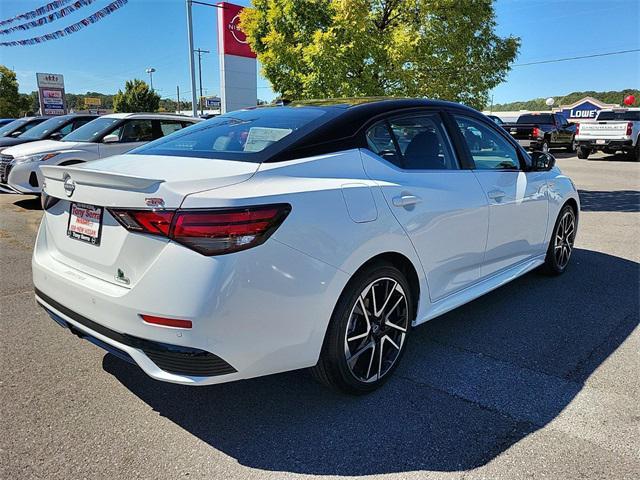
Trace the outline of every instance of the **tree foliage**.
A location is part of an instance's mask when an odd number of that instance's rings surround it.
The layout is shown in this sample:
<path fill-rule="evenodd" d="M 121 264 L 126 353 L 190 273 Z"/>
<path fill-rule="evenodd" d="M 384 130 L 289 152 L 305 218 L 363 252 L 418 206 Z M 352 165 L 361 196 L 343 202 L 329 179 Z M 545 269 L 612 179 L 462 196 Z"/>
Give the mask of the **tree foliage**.
<path fill-rule="evenodd" d="M 486 102 L 489 90 L 503 81 L 518 50 L 520 42 L 516 37 L 501 38 L 495 32 L 496 21 L 492 0 L 253 0 L 254 9 L 245 9 L 241 15 L 241 26 L 262 65 L 263 73 L 278 93 L 289 99 L 364 96 L 402 96 L 439 98 L 462 102 L 481 109 Z"/>
<path fill-rule="evenodd" d="M 113 99 L 113 107 L 115 112 L 124 112 L 128 113 L 135 112 L 155 112 L 159 110 L 160 96 L 150 89 L 147 83 L 138 79 L 134 79 L 126 82 L 125 87 L 125 91 L 118 90 Z"/>
<path fill-rule="evenodd" d="M 567 105 L 572 104 L 588 95 L 604 103 L 623 105 L 623 99 L 628 95 L 634 95 L 636 99 L 640 99 L 640 90 L 636 89 L 626 89 L 618 91 L 590 91 L 572 92 L 563 96 L 554 96 L 555 102 L 554 106 Z M 523 101 L 519 101 L 502 104 L 493 105 L 492 111 L 507 111 L 530 110 L 548 110 L 549 108 L 545 103 L 546 98 L 539 98 Z"/>
<path fill-rule="evenodd" d="M 24 98 L 18 91 L 18 84 L 15 72 L 1 64 L 0 67 L 0 117 L 15 118 L 24 115 L 29 108 L 29 100 Z"/>

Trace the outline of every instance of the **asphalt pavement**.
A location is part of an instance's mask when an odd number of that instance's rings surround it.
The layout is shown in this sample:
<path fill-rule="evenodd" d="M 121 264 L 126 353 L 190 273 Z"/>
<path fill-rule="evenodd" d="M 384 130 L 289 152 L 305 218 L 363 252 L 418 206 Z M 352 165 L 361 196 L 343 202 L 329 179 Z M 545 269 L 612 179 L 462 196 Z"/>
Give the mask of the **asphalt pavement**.
<path fill-rule="evenodd" d="M 35 304 L 30 274 L 30 255 L 41 213 L 38 199 L 0 193 L 0 479 L 176 479 L 268 479 L 357 476 L 403 479 L 462 478 L 639 479 L 640 470 L 640 164 L 599 154 L 586 161 L 558 152 L 558 164 L 577 184 L 583 202 L 575 254 L 566 275 L 552 279 L 534 272 L 414 330 L 400 368 L 384 388 L 366 397 L 349 397 L 324 389 L 305 370 L 199 389 L 156 382 L 134 367 L 61 329 Z"/>

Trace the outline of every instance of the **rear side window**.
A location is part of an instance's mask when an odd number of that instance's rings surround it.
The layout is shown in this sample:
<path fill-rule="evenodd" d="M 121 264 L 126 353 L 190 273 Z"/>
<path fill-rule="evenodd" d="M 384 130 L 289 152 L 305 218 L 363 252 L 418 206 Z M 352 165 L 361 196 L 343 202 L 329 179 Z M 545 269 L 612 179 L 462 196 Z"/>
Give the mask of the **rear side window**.
<path fill-rule="evenodd" d="M 369 149 L 383 158 L 406 170 L 450 170 L 459 168 L 451 149 L 450 143 L 438 114 L 416 114 L 395 118 L 376 124 L 367 131 L 366 136 Z"/>
<path fill-rule="evenodd" d="M 129 153 L 153 155 L 185 156 L 227 159 L 256 162 L 264 161 L 270 154 L 274 154 L 292 141 L 311 131 L 314 127 L 324 122 L 332 116 L 327 110 L 317 107 L 269 107 L 236 111 L 210 119 L 136 149 Z"/>
<path fill-rule="evenodd" d="M 517 149 L 504 138 L 492 127 L 483 123 L 467 117 L 455 115 L 454 118 L 472 156 L 475 164 L 475 169 L 482 170 L 518 170 L 520 167 Z"/>
<path fill-rule="evenodd" d="M 516 123 L 521 124 L 554 124 L 553 114 L 524 114 L 518 118 Z"/>
<path fill-rule="evenodd" d="M 160 127 L 161 137 L 169 135 L 183 128 L 183 123 L 178 121 L 172 120 L 159 120 Z"/>

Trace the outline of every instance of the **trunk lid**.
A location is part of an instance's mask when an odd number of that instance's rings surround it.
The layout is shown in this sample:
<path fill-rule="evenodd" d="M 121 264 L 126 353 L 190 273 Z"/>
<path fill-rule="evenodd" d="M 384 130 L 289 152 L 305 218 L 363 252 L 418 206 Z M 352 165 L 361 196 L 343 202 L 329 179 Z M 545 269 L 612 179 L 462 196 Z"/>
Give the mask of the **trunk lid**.
<path fill-rule="evenodd" d="M 45 178 L 44 192 L 48 195 L 61 200 L 46 210 L 46 238 L 48 253 L 59 262 L 93 276 L 124 286 L 133 286 L 158 256 L 169 241 L 165 237 L 129 232 L 109 212 L 108 208 L 155 209 L 178 209 L 188 194 L 236 184 L 248 180 L 260 166 L 256 163 L 183 157 L 171 157 L 136 155 L 122 155 L 92 162 L 79 166 L 42 166 L 41 170 Z M 99 245 L 79 240 L 68 235 L 71 204 L 82 207 L 86 205 L 100 207 L 100 210 L 90 210 L 102 215 L 99 231 Z"/>

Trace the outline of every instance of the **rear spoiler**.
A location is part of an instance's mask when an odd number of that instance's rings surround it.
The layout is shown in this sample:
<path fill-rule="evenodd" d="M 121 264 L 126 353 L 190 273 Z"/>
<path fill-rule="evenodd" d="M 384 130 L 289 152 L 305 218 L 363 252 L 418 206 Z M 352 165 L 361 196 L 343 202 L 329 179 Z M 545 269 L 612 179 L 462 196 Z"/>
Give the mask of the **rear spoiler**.
<path fill-rule="evenodd" d="M 41 166 L 40 169 L 46 179 L 62 182 L 66 180 L 67 174 L 77 184 L 103 187 L 107 187 L 137 191 L 147 191 L 166 181 L 162 179 L 156 179 L 116 173 L 77 166 Z"/>

